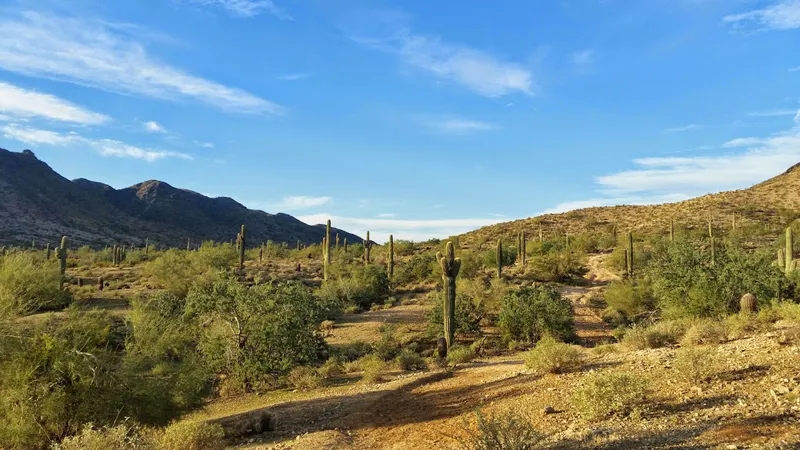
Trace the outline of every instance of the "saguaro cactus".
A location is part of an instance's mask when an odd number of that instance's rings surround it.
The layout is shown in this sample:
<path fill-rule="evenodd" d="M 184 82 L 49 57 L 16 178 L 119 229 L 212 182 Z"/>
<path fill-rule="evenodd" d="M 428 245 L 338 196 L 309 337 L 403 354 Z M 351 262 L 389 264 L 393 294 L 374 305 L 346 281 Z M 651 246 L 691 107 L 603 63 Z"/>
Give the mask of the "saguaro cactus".
<path fill-rule="evenodd" d="M 49 260 L 51 256 L 51 252 L 50 243 L 47 243 L 46 246 L 46 259 Z"/>
<path fill-rule="evenodd" d="M 245 226 L 246 225 L 242 224 L 240 234 L 239 232 L 237 244 L 239 252 L 239 262 L 238 269 L 241 273 L 244 269 L 245 252 L 246 244 L 246 231 Z"/>
<path fill-rule="evenodd" d="M 455 258 L 454 249 L 452 242 L 448 242 L 446 246 L 446 254 L 437 253 L 437 259 L 442 269 L 442 277 L 444 285 L 444 334 L 448 350 L 453 345 L 454 341 L 456 285 L 456 278 L 460 270 L 461 262 L 460 258 Z"/>
<path fill-rule="evenodd" d="M 263 242 L 259 247 L 259 264 L 260 266 L 263 262 L 263 255 L 264 249 Z"/>
<path fill-rule="evenodd" d="M 186 250 L 189 251 L 190 251 L 191 247 L 191 242 L 190 238 L 187 238 L 187 243 Z"/>
<path fill-rule="evenodd" d="M 626 238 L 627 245 L 626 252 L 626 267 L 627 275 L 629 279 L 633 279 L 634 275 L 634 252 L 633 239 L 632 232 L 628 230 Z"/>
<path fill-rule="evenodd" d="M 144 255 L 147 257 L 149 253 L 149 238 L 146 238 L 144 251 Z"/>
<path fill-rule="evenodd" d="M 670 221 L 669 234 L 669 236 L 670 242 L 674 242 L 675 235 L 674 232 L 674 221 L 672 218 Z"/>
<path fill-rule="evenodd" d="M 737 228 L 736 213 L 733 213 L 732 216 L 732 230 L 735 231 L 736 231 Z"/>
<path fill-rule="evenodd" d="M 501 239 L 498 239 L 496 246 L 497 273 L 497 275 L 498 279 L 502 278 L 502 254 L 503 252 L 502 247 L 502 243 Z"/>
<path fill-rule="evenodd" d="M 339 233 L 337 232 L 335 235 L 335 249 L 338 250 L 340 243 Z"/>
<path fill-rule="evenodd" d="M 367 231 L 366 239 L 364 242 L 364 250 L 365 252 L 364 257 L 364 261 L 365 265 L 371 264 L 370 263 L 370 253 L 372 245 L 372 243 L 370 239 L 370 233 L 371 232 Z"/>
<path fill-rule="evenodd" d="M 518 234 L 517 241 L 517 263 L 521 266 L 526 266 L 526 237 L 524 229 Z"/>
<path fill-rule="evenodd" d="M 343 240 L 343 247 L 345 254 L 347 251 L 348 245 L 346 236 Z"/>
<path fill-rule="evenodd" d="M 64 276 L 66 271 L 67 252 L 67 237 L 62 235 L 60 246 L 56 250 L 56 256 L 59 260 L 60 272 L 61 276 L 60 279 L 60 288 L 63 289 L 64 280 Z"/>
<path fill-rule="evenodd" d="M 715 264 L 715 240 L 713 236 L 710 239 L 710 243 L 711 261 L 711 265 L 714 266 Z"/>
<path fill-rule="evenodd" d="M 331 255 L 330 251 L 331 243 L 331 219 L 327 220 L 326 228 L 325 241 L 326 243 L 324 247 L 323 246 L 325 260 L 327 265 L 331 263 Z M 338 234 L 337 237 L 338 240 Z"/>
<path fill-rule="evenodd" d="M 710 238 L 713 237 L 713 218 L 711 214 L 709 214 L 708 217 L 708 235 Z"/>
<path fill-rule="evenodd" d="M 543 243 L 543 241 L 544 235 L 542 226 L 540 223 L 539 228 L 539 242 L 542 243 Z"/>
<path fill-rule="evenodd" d="M 785 263 L 784 268 L 787 275 L 792 272 L 793 250 L 793 231 L 791 227 L 787 227 L 785 233 L 785 253 L 784 255 L 785 259 Z"/>
<path fill-rule="evenodd" d="M 389 239 L 388 260 L 387 264 L 388 264 L 387 270 L 390 281 L 393 277 L 394 263 L 394 248 L 393 235 L 390 235 Z"/>
<path fill-rule="evenodd" d="M 777 266 L 785 271 L 786 267 L 786 263 L 785 250 L 783 249 L 778 249 L 777 252 Z"/>

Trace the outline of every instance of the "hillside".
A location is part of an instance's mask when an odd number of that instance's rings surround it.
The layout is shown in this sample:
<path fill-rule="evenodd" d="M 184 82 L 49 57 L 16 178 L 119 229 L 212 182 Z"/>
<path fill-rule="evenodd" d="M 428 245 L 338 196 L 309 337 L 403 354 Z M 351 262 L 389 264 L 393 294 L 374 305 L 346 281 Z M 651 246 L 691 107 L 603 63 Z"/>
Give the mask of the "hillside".
<path fill-rule="evenodd" d="M 619 231 L 632 230 L 646 232 L 667 231 L 671 220 L 679 227 L 690 229 L 707 226 L 710 214 L 715 228 L 730 229 L 735 214 L 737 224 L 774 226 L 786 224 L 800 214 L 800 164 L 796 164 L 784 173 L 746 189 L 721 192 L 679 202 L 645 206 L 627 205 L 585 208 L 558 214 L 549 214 L 488 226 L 461 235 L 461 242 L 468 245 L 474 243 L 501 238 L 513 240 L 518 232 L 524 230 L 532 237 L 538 234 L 540 226 L 545 233 L 578 233 L 616 226 Z"/>
<path fill-rule="evenodd" d="M 19 153 L 0 149 L 0 245 L 28 245 L 32 240 L 55 243 L 61 235 L 68 235 L 74 244 L 102 246 L 120 243 L 142 245 L 147 238 L 154 244 L 184 247 L 188 238 L 197 243 L 204 240 L 227 241 L 234 239 L 241 224 L 246 224 L 251 244 L 269 240 L 293 244 L 298 240 L 307 243 L 321 242 L 325 231 L 323 227 L 308 225 L 287 214 L 271 214 L 249 209 L 230 198 L 210 198 L 192 191 L 176 188 L 164 182 L 152 180 L 117 190 L 105 184 L 84 179 L 70 181 L 57 173 L 28 150 Z M 350 242 L 360 242 L 362 238 L 336 229 L 341 238 L 347 237 Z"/>

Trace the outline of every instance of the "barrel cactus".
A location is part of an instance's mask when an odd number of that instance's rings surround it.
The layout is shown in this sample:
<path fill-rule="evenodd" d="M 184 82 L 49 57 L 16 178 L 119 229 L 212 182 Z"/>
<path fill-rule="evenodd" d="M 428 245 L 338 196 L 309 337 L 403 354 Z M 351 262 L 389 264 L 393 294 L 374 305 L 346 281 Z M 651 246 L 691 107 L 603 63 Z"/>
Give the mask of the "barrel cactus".
<path fill-rule="evenodd" d="M 757 312 L 757 298 L 753 294 L 747 293 L 742 296 L 740 300 L 740 312 L 750 314 Z"/>

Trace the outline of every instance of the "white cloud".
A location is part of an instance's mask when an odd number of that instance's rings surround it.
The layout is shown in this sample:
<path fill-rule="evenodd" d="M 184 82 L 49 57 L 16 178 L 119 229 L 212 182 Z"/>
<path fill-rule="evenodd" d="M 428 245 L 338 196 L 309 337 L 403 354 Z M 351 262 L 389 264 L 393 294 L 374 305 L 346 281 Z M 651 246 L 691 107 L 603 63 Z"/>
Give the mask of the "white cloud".
<path fill-rule="evenodd" d="M 74 132 L 62 133 L 28 127 L 21 127 L 15 124 L 10 124 L 0 128 L 4 137 L 22 142 L 29 145 L 40 145 L 67 146 L 78 144 L 90 147 L 103 156 L 109 156 L 139 159 L 150 162 L 166 158 L 193 159 L 190 155 L 182 153 L 142 148 L 130 145 L 120 141 L 109 139 L 93 139 L 84 137 Z"/>
<path fill-rule="evenodd" d="M 673 133 L 689 131 L 699 128 L 700 127 L 696 124 L 687 124 L 689 125 L 680 126 L 666 129 L 665 132 L 669 133 Z"/>
<path fill-rule="evenodd" d="M 107 116 L 85 109 L 55 96 L 31 90 L 27 90 L 4 82 L 0 82 L 0 112 L 4 113 L 5 117 L 22 119 L 33 118 L 41 118 L 84 125 L 94 125 L 103 123 L 111 119 Z"/>
<path fill-rule="evenodd" d="M 210 142 L 205 142 L 200 144 L 202 148 L 214 148 L 214 144 Z"/>
<path fill-rule="evenodd" d="M 467 232 L 485 226 L 509 220 L 505 218 L 451 219 L 427 219 L 413 220 L 381 218 L 363 218 L 343 217 L 322 213 L 318 214 L 298 216 L 299 220 L 311 225 L 325 223 L 329 218 L 332 222 L 332 226 L 364 237 L 367 231 L 370 231 L 370 237 L 377 242 L 386 242 L 390 233 L 396 239 L 422 241 L 432 238 L 442 238 Z"/>
<path fill-rule="evenodd" d="M 292 73 L 280 75 L 276 77 L 278 80 L 287 81 L 294 81 L 306 79 L 311 77 L 313 73 L 307 72 L 303 73 Z"/>
<path fill-rule="evenodd" d="M 789 72 L 800 72 L 800 66 L 796 67 L 794 67 L 789 69 Z"/>
<path fill-rule="evenodd" d="M 187 2 L 201 5 L 221 7 L 234 16 L 243 17 L 251 17 L 256 16 L 262 13 L 268 13 L 281 20 L 293 20 L 291 16 L 286 13 L 283 9 L 278 7 L 273 1 L 269 0 L 183 0 Z"/>
<path fill-rule="evenodd" d="M 723 22 L 730 23 L 736 26 L 742 26 L 749 23 L 754 23 L 762 28 L 776 30 L 788 30 L 800 28 L 800 1 L 796 0 L 782 0 L 766 8 L 754 10 L 739 14 L 724 16 Z"/>
<path fill-rule="evenodd" d="M 799 109 L 793 119 L 795 123 L 800 124 L 800 111 Z"/>
<path fill-rule="evenodd" d="M 450 80 L 486 97 L 499 97 L 516 92 L 533 95 L 534 89 L 533 75 L 529 69 L 516 63 L 504 61 L 500 58 L 483 51 L 462 45 L 443 42 L 439 37 L 417 34 L 404 24 L 405 16 L 387 13 L 385 14 L 368 14 L 361 25 L 367 27 L 366 31 L 350 28 L 347 32 L 349 38 L 360 45 L 394 54 L 404 63 L 441 79 Z"/>
<path fill-rule="evenodd" d="M 760 144 L 763 140 L 761 138 L 749 137 L 744 138 L 737 138 L 723 143 L 723 147 L 726 148 L 744 147 L 748 147 Z"/>
<path fill-rule="evenodd" d="M 442 117 L 438 118 L 431 118 L 423 119 L 423 123 L 424 125 L 440 132 L 456 134 L 464 134 L 472 132 L 487 131 L 495 129 L 495 125 L 489 123 L 478 121 L 451 117 L 449 118 Z"/>
<path fill-rule="evenodd" d="M 307 209 L 324 205 L 330 202 L 333 198 L 326 196 L 315 197 L 307 196 L 288 196 L 283 198 L 281 202 L 274 204 L 272 204 L 268 207 L 279 212 L 293 210 Z"/>
<path fill-rule="evenodd" d="M 572 53 L 570 56 L 570 63 L 576 66 L 588 66 L 594 63 L 596 52 L 591 49 L 587 49 Z"/>
<path fill-rule="evenodd" d="M 748 113 L 748 116 L 755 117 L 775 117 L 795 115 L 799 111 L 796 109 L 785 109 L 781 110 L 759 111 Z"/>
<path fill-rule="evenodd" d="M 192 100 L 202 102 L 224 110 L 237 112 L 282 114 L 285 108 L 240 89 L 230 87 L 192 75 L 152 58 L 141 44 L 133 40 L 119 28 L 113 28 L 102 22 L 71 18 L 64 18 L 27 11 L 13 17 L 8 16 L 0 19 L 0 68 L 24 75 L 69 82 L 121 94 L 131 94 L 167 100 Z"/>
<path fill-rule="evenodd" d="M 147 132 L 154 133 L 165 133 L 166 129 L 160 124 L 154 121 L 148 121 L 143 124 L 144 127 Z"/>
<path fill-rule="evenodd" d="M 382 213 L 377 215 L 378 218 L 395 218 L 396 216 L 396 214 L 392 213 Z"/>

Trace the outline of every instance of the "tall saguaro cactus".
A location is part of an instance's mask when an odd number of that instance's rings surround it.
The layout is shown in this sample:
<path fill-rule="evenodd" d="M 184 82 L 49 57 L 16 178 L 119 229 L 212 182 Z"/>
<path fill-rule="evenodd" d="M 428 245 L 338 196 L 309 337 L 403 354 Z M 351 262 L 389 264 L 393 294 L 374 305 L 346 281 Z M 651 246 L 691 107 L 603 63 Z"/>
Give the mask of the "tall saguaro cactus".
<path fill-rule="evenodd" d="M 461 266 L 461 262 L 460 258 L 455 258 L 453 242 L 448 242 L 446 246 L 446 254 L 437 253 L 437 259 L 442 269 L 442 277 L 444 285 L 444 334 L 448 350 L 453 345 L 455 336 L 455 310 L 456 288 L 456 278 L 459 272 Z"/>
<path fill-rule="evenodd" d="M 787 275 L 792 272 L 793 252 L 794 243 L 793 236 L 793 231 L 791 227 L 787 227 L 785 234 L 785 258 L 784 269 Z"/>
<path fill-rule="evenodd" d="M 498 239 L 496 246 L 497 273 L 497 275 L 498 279 L 502 278 L 502 255 L 503 251 L 502 247 L 502 243 L 501 239 Z"/>
<path fill-rule="evenodd" d="M 634 275 L 634 255 L 633 236 L 631 231 L 628 231 L 626 237 L 627 246 L 626 249 L 626 267 L 627 275 L 629 279 L 633 279 Z"/>
<path fill-rule="evenodd" d="M 335 235 L 335 249 L 338 250 L 340 243 L 340 239 L 338 231 Z"/>
<path fill-rule="evenodd" d="M 364 261 L 365 265 L 371 264 L 370 263 L 370 253 L 372 245 L 372 243 L 370 239 L 370 233 L 371 232 L 367 231 L 366 240 L 364 240 Z"/>
<path fill-rule="evenodd" d="M 46 259 L 49 260 L 50 260 L 51 256 L 51 252 L 50 243 L 47 243 L 46 246 Z"/>
<path fill-rule="evenodd" d="M 237 244 L 239 256 L 239 260 L 238 269 L 241 273 L 244 269 L 244 265 L 246 242 L 246 232 L 245 225 L 242 223 L 240 232 L 237 238 Z"/>
<path fill-rule="evenodd" d="M 346 236 L 343 240 L 343 248 L 345 253 L 347 253 L 348 245 Z"/>
<path fill-rule="evenodd" d="M 674 224 L 674 219 L 670 219 L 669 236 L 670 242 L 674 242 L 675 235 Z"/>
<path fill-rule="evenodd" d="M 710 239 L 710 243 L 711 261 L 711 265 L 714 266 L 715 264 L 715 240 L 713 236 Z"/>
<path fill-rule="evenodd" d="M 323 280 L 327 281 L 329 276 L 329 266 L 331 262 L 330 248 L 331 246 L 331 238 L 330 234 L 331 228 L 331 222 L 332 221 L 328 220 L 326 226 L 326 231 L 325 235 L 323 239 L 322 249 L 323 263 Z"/>
<path fill-rule="evenodd" d="M 60 272 L 61 275 L 60 280 L 60 288 L 63 289 L 64 277 L 66 271 L 67 253 L 67 237 L 62 235 L 60 246 L 56 250 L 56 256 L 59 260 Z"/>
<path fill-rule="evenodd" d="M 390 280 L 393 278 L 394 264 L 394 246 L 393 235 L 390 235 L 389 239 L 388 260 L 387 264 L 388 264 L 387 271 L 388 269 L 388 276 Z"/>
<path fill-rule="evenodd" d="M 524 230 L 519 233 L 517 240 L 517 260 L 519 265 L 525 266 L 527 262 L 526 255 L 526 234 Z"/>
<path fill-rule="evenodd" d="M 709 212 L 708 219 L 708 234 L 709 238 L 713 237 L 713 218 L 711 214 Z"/>
<path fill-rule="evenodd" d="M 144 255 L 147 257 L 149 253 L 149 238 L 146 238 L 145 242 Z"/>
<path fill-rule="evenodd" d="M 189 238 L 187 238 L 187 243 L 186 250 L 189 251 L 191 250 L 191 239 Z"/>

